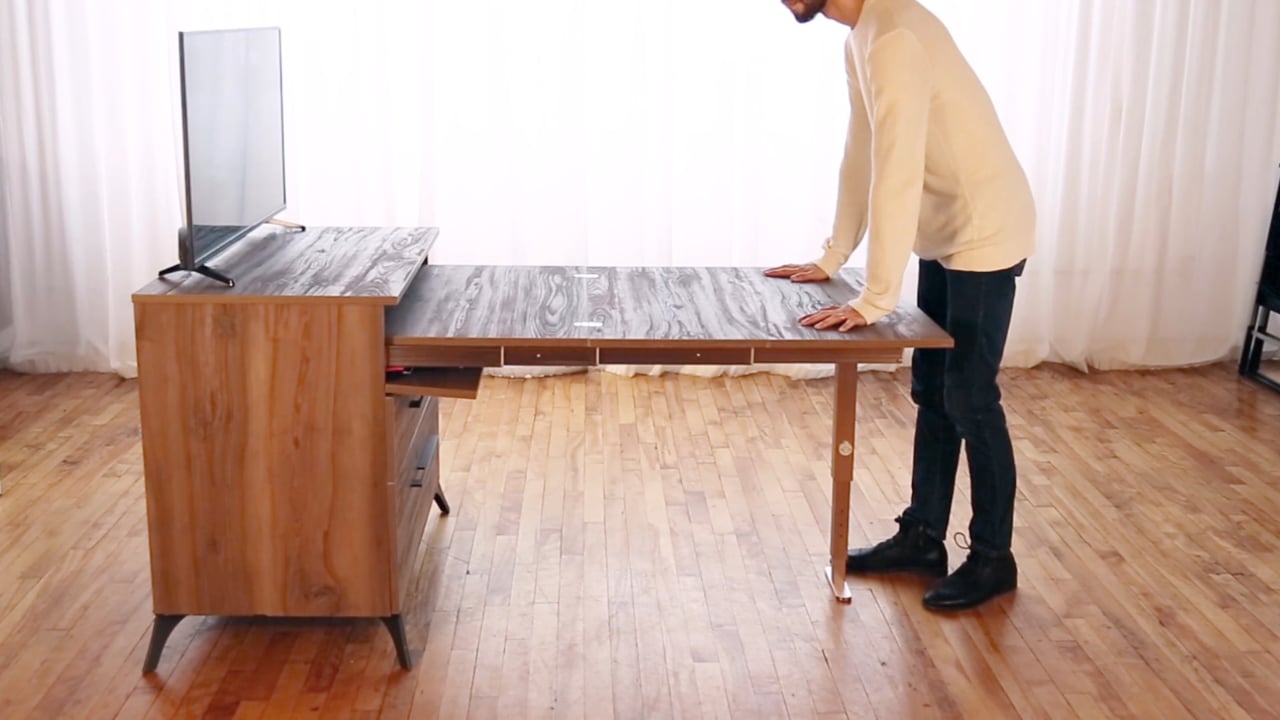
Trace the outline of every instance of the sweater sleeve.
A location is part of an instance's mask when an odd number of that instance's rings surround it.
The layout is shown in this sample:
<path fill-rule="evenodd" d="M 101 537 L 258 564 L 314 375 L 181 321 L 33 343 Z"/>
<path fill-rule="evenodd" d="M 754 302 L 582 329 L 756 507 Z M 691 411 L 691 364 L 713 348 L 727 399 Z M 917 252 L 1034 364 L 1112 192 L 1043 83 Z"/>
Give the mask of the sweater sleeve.
<path fill-rule="evenodd" d="M 865 103 L 853 60 L 852 39 L 845 44 L 845 60 L 850 106 L 850 113 L 839 177 L 833 232 L 824 244 L 824 253 L 815 263 L 831 278 L 843 267 L 862 240 L 867 228 L 867 211 L 870 170 L 870 124 Z"/>
<path fill-rule="evenodd" d="M 849 304 L 871 324 L 894 310 L 900 298 L 903 276 L 917 236 L 924 181 L 924 166 L 931 92 L 930 65 L 923 48 L 912 34 L 903 30 L 896 30 L 878 39 L 869 52 L 867 62 L 868 87 L 866 93 L 871 125 L 871 174 L 869 198 L 870 213 L 866 286 L 862 294 Z"/>

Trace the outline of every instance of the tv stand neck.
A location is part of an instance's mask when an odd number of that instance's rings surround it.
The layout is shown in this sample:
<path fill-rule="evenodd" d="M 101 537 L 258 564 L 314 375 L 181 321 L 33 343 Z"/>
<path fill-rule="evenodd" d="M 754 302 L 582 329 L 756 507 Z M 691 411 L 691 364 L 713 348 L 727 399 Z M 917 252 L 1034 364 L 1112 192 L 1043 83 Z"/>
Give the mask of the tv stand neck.
<path fill-rule="evenodd" d="M 233 279 L 207 265 L 201 265 L 188 271 L 199 274 L 231 287 L 235 284 Z M 159 277 L 164 277 L 175 272 L 186 270 L 181 264 L 177 264 L 164 269 L 159 272 Z"/>

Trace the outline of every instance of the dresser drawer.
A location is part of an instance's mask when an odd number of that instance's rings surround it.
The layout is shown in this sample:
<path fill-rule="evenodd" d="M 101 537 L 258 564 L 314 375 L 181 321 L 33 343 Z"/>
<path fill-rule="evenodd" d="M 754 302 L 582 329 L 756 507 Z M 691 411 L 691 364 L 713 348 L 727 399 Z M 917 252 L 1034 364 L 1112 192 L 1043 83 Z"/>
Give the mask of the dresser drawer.
<path fill-rule="evenodd" d="M 391 510 L 390 522 L 395 543 L 394 550 L 395 589 L 402 603 L 416 578 L 422 540 L 439 482 L 440 462 L 438 447 L 438 437 L 432 437 L 423 447 L 423 451 L 412 465 L 409 474 L 396 483 L 391 483 L 387 485 Z"/>
<path fill-rule="evenodd" d="M 388 444 L 387 451 L 389 476 L 386 481 L 394 483 L 406 478 L 414 469 L 424 446 L 432 438 L 438 436 L 439 423 L 438 412 L 438 399 L 434 397 L 388 396 L 385 400 L 387 407 L 388 427 L 387 432 Z"/>

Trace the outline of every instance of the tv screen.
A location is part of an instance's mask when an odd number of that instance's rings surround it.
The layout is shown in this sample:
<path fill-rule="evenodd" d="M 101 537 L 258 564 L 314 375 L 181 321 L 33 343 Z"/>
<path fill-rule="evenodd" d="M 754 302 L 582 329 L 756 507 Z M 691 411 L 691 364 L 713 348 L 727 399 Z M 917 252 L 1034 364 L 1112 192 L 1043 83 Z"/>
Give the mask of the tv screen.
<path fill-rule="evenodd" d="M 186 230 L 180 244 L 180 261 L 184 269 L 195 269 L 286 207 L 285 186 L 280 29 L 274 28 L 179 32 L 186 185 Z"/>

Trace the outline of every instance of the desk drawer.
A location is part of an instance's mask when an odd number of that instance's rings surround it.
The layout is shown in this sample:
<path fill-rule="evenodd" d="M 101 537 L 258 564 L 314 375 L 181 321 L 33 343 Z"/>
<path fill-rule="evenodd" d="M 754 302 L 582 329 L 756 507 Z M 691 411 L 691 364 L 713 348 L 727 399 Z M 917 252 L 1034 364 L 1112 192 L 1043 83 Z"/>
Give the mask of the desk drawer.
<path fill-rule="evenodd" d="M 590 347 L 552 346 L 508 346 L 504 352 L 504 364 L 520 366 L 593 366 L 597 364 L 597 349 Z"/>
<path fill-rule="evenodd" d="M 744 365 L 752 363 L 752 350 L 748 348 L 720 348 L 646 347 L 611 347 L 599 349 L 599 364 L 675 365 L 697 365 L 710 364 Z"/>
<path fill-rule="evenodd" d="M 799 349 L 783 347 L 763 348 L 755 350 L 754 361 L 761 364 L 776 363 L 844 363 L 848 362 L 896 364 L 902 360 L 902 350 L 894 349 L 871 349 L 860 347 L 853 347 L 846 349 Z"/>
<path fill-rule="evenodd" d="M 388 365 L 408 367 L 496 367 L 503 365 L 503 355 L 501 347 L 476 348 L 443 346 L 393 345 L 388 348 Z"/>

